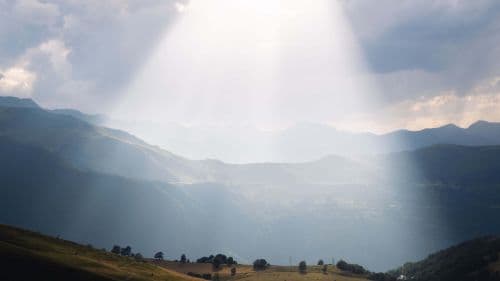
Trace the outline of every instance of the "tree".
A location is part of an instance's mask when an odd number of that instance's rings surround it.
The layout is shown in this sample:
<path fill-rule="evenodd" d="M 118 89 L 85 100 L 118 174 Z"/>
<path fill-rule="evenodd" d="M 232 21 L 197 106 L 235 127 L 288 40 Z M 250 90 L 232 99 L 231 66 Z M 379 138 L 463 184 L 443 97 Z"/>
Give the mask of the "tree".
<path fill-rule="evenodd" d="M 230 266 L 234 264 L 235 264 L 235 262 L 233 258 L 234 257 L 228 257 L 227 260 L 227 262 L 226 262 L 228 266 Z"/>
<path fill-rule="evenodd" d="M 225 264 L 227 263 L 227 259 L 226 255 L 221 254 L 217 254 L 214 258 L 213 256 L 212 264 L 214 268 L 218 269 L 221 266 L 219 265 Z"/>
<path fill-rule="evenodd" d="M 339 260 L 336 265 L 337 267 L 338 268 L 344 271 L 348 271 L 357 274 L 362 274 L 366 273 L 366 269 L 364 269 L 361 265 L 355 264 L 350 264 L 343 260 Z"/>
<path fill-rule="evenodd" d="M 348 267 L 348 263 L 345 261 L 341 259 L 341 260 L 338 261 L 336 265 L 336 267 L 342 270 L 346 270 Z"/>
<path fill-rule="evenodd" d="M 321 259 L 319 259 L 318 263 L 316 264 L 320 266 L 324 265 L 324 261 Z"/>
<path fill-rule="evenodd" d="M 186 263 L 186 261 L 187 259 L 185 254 L 182 254 L 180 260 L 181 263 Z"/>
<path fill-rule="evenodd" d="M 307 265 L 305 261 L 301 261 L 299 264 L 298 268 L 300 273 L 301 273 L 305 274 L 307 271 Z"/>
<path fill-rule="evenodd" d="M 130 256 L 132 252 L 131 252 L 132 250 L 130 246 L 126 246 L 126 247 L 121 249 L 121 253 L 119 253 L 123 256 Z"/>
<path fill-rule="evenodd" d="M 117 245 L 114 245 L 111 251 L 113 253 L 119 255 L 121 252 L 121 247 Z"/>
<path fill-rule="evenodd" d="M 235 276 L 236 274 L 236 267 L 232 267 L 231 270 L 231 276 Z"/>
<path fill-rule="evenodd" d="M 264 259 L 258 259 L 253 262 L 253 266 L 254 270 L 258 271 L 261 270 L 266 270 L 269 265 L 269 263 Z"/>
<path fill-rule="evenodd" d="M 134 256 L 134 259 L 137 261 L 142 261 L 143 259 L 143 258 L 142 254 L 138 253 L 137 252 Z"/>
<path fill-rule="evenodd" d="M 214 269 L 219 269 L 219 268 L 222 263 L 220 259 L 214 258 L 212 262 L 212 265 Z"/>
<path fill-rule="evenodd" d="M 328 270 L 328 268 L 327 264 L 324 264 L 321 270 L 323 273 L 323 274 L 327 274 Z"/>
<path fill-rule="evenodd" d="M 161 252 L 157 252 L 154 256 L 155 259 L 158 260 L 162 260 L 164 259 L 164 255 L 163 252 L 159 251 Z"/>

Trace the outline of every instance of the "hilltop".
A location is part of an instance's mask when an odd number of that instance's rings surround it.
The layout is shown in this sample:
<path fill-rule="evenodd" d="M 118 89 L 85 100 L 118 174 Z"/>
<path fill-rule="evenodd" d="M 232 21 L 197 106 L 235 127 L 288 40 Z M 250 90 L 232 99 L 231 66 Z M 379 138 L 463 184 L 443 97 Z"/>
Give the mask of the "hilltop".
<path fill-rule="evenodd" d="M 199 280 L 144 261 L 116 255 L 103 250 L 97 250 L 89 246 L 85 246 L 61 239 L 45 236 L 38 233 L 28 231 L 3 225 L 0 225 L 0 263 L 2 267 L 0 274 L 1 280 L 18 281 L 50 280 L 57 281 L 61 280 L 86 281 L 115 281 L 119 280 L 142 281 L 193 281 Z"/>
<path fill-rule="evenodd" d="M 333 279 L 339 281 L 357 281 L 368 280 L 363 276 L 341 271 L 333 267 L 329 270 L 328 274 L 322 274 L 318 266 L 308 267 L 308 275 L 300 274 L 293 268 L 282 266 L 273 266 L 267 270 L 260 272 L 255 272 L 250 265 L 237 265 L 237 272 L 235 276 L 230 276 L 228 267 L 224 265 L 222 269 L 214 272 L 211 265 L 198 263 L 181 264 L 173 261 L 159 261 L 143 258 L 139 259 L 117 255 L 104 250 L 93 249 L 90 245 L 85 246 L 73 242 L 47 236 L 41 234 L 4 225 L 0 225 L 0 262 L 3 268 L 0 276 L 2 280 L 17 281 L 39 280 L 112 281 L 122 280 L 137 281 L 200 281 L 205 279 L 191 277 L 186 273 L 208 273 L 212 275 L 217 275 L 220 280 L 243 280 L 247 281 L 262 280 L 291 280 L 301 281 L 318 280 L 325 281 Z"/>
<path fill-rule="evenodd" d="M 500 238 L 489 236 L 470 240 L 440 251 L 430 255 L 425 259 L 421 261 L 413 263 L 406 263 L 401 267 L 389 273 L 394 276 L 404 276 L 405 279 L 419 281 L 467 281 L 471 280 L 492 281 L 496 281 L 500 280 L 500 262 L 499 258 L 500 250 Z"/>

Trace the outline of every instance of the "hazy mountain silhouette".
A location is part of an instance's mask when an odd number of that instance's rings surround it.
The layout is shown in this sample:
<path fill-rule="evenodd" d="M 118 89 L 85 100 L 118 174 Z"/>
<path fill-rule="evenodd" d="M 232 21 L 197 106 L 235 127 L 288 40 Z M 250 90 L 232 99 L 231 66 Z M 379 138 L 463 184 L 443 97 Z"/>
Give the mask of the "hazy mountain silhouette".
<path fill-rule="evenodd" d="M 478 235 L 500 232 L 500 225 L 493 223 L 500 215 L 500 160 L 500 146 L 435 145 L 417 150 L 359 157 L 353 160 L 338 156 L 328 156 L 316 161 L 301 163 L 266 163 L 233 165 L 214 160 L 197 161 L 189 160 L 148 144 L 128 133 L 95 125 L 77 118 L 32 106 L 5 106 L 0 106 L 0 154 L 3 160 L 0 167 L 0 222 L 33 229 L 102 247 L 108 247 L 113 243 L 130 244 L 144 253 L 167 249 L 174 257 L 184 253 L 194 256 L 201 256 L 214 251 L 224 251 L 245 262 L 264 256 L 276 263 L 287 263 L 290 255 L 308 259 L 333 256 L 347 258 L 368 266 L 371 270 L 381 270 L 396 266 L 403 261 L 419 259 L 436 250 Z M 466 132 L 477 135 L 492 136 L 496 124 L 480 122 L 466 129 L 453 127 L 427 130 L 422 140 L 440 140 Z M 397 132 L 397 136 L 417 133 Z"/>

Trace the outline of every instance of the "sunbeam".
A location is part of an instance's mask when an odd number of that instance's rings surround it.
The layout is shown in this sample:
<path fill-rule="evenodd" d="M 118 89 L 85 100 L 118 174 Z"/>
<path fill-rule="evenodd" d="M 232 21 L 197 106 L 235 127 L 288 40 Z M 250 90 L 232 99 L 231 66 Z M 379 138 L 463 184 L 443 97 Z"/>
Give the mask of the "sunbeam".
<path fill-rule="evenodd" d="M 313 3 L 301 0 L 285 1 L 275 0 L 271 1 L 229 0 L 195 1 L 184 7 L 182 18 L 166 34 L 143 68 L 130 84 L 121 104 L 116 108 L 114 115 L 126 119 L 199 125 L 232 126 L 250 125 L 262 129 L 276 129 L 292 125 L 298 122 L 315 122 L 328 123 L 347 119 L 350 115 L 361 112 L 372 104 L 377 91 L 375 85 L 366 74 L 367 70 L 354 37 L 344 16 L 340 4 L 335 1 L 317 1 Z M 139 132 L 147 137 L 147 132 Z"/>

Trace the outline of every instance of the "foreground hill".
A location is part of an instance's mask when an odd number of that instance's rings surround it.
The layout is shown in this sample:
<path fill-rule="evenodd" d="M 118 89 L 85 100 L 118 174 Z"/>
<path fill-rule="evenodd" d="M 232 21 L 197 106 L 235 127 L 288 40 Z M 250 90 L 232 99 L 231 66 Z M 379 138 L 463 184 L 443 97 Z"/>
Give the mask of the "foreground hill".
<path fill-rule="evenodd" d="M 476 280 L 487 281 L 496 281 L 500 280 L 500 262 L 499 258 L 500 250 L 500 238 L 496 237 L 484 237 L 465 242 L 441 251 L 434 253 L 424 260 L 414 263 L 407 263 L 396 270 L 389 273 L 394 276 L 404 276 L 407 280 L 424 281 L 472 281 Z"/>
<path fill-rule="evenodd" d="M 379 273 L 356 274 L 338 269 L 336 266 L 328 265 L 326 273 L 322 272 L 320 266 L 307 266 L 307 274 L 298 273 L 296 266 L 271 266 L 263 271 L 254 271 L 252 266 L 241 264 L 235 266 L 237 275 L 231 276 L 230 267 L 224 266 L 216 270 L 210 264 L 200 263 L 182 263 L 171 261 L 157 261 L 149 259 L 125 257 L 112 254 L 104 250 L 99 250 L 57 238 L 53 238 L 36 233 L 0 224 L 0 261 L 2 265 L 1 280 L 17 281 L 44 280 L 110 281 L 114 280 L 151 281 L 159 280 L 168 281 L 199 281 L 204 279 L 193 278 L 188 275 L 209 275 L 217 280 L 272 281 L 286 280 L 305 281 L 326 281 L 330 280 L 345 281 L 382 280 L 451 281 L 500 281 L 500 239 L 496 237 L 487 237 L 471 240 L 440 251 L 419 262 L 405 264 L 401 267 L 385 274 Z"/>
<path fill-rule="evenodd" d="M 2 270 L 0 274 L 1 280 L 18 281 L 50 280 L 57 281 L 69 280 L 80 281 L 116 281 L 120 280 L 143 281 L 189 281 L 200 280 L 143 261 L 135 260 L 131 258 L 118 256 L 102 250 L 97 250 L 71 242 L 45 236 L 32 232 L 6 226 L 0 224 L 0 262 Z"/>
<path fill-rule="evenodd" d="M 229 274 L 229 267 L 214 271 L 211 265 L 194 263 L 186 264 L 166 261 L 162 262 L 124 257 L 110 253 L 104 250 L 98 250 L 61 239 L 53 238 L 36 233 L 0 224 L 0 262 L 3 268 L 1 274 L 2 280 L 19 281 L 47 280 L 106 281 L 119 280 L 142 281 L 187 281 L 204 280 L 188 276 L 188 272 L 202 274 L 218 275 L 221 280 L 244 280 L 248 281 L 259 280 L 274 280 L 291 279 L 300 281 L 319 280 L 357 281 L 368 280 L 362 275 L 357 275 L 341 271 L 331 266 L 327 274 L 321 273 L 320 268 L 315 266 L 308 268 L 308 274 L 299 274 L 295 267 L 273 266 L 266 271 L 256 272 L 248 265 L 236 265 L 237 273 L 234 277 Z"/>

